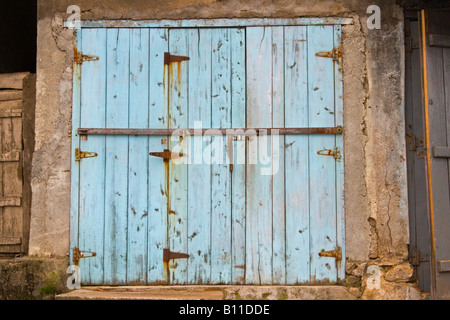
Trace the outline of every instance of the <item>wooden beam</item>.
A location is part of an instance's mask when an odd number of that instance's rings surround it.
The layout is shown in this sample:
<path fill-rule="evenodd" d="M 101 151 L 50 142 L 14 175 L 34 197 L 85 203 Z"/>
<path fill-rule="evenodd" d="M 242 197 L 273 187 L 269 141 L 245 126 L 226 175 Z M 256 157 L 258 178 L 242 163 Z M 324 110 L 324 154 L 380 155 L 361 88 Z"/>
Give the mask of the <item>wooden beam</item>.
<path fill-rule="evenodd" d="M 0 207 L 17 207 L 21 206 L 21 197 L 7 196 L 3 196 L 1 197 L 0 198 Z"/>
<path fill-rule="evenodd" d="M 14 245 L 20 245 L 22 242 L 22 238 L 18 237 L 1 237 L 0 240 L 0 244 L 1 246 Z"/>
<path fill-rule="evenodd" d="M 444 35 L 434 34 L 430 34 L 429 37 L 429 46 L 432 47 L 444 47 L 449 48 L 450 46 L 450 36 Z"/>
<path fill-rule="evenodd" d="M 318 134 L 343 134 L 343 127 L 328 127 L 314 128 L 310 128 L 265 128 L 219 129 L 189 129 L 191 128 L 183 129 L 130 129 L 102 128 L 79 128 L 77 132 L 81 135 L 158 135 L 162 136 L 169 135 L 206 135 L 210 136 L 215 135 L 225 135 L 248 136 L 271 134 L 278 135 Z"/>
<path fill-rule="evenodd" d="M 29 76 L 29 72 L 22 72 L 20 73 L 14 73 L 0 74 L 0 89 L 23 89 L 23 80 L 28 74 Z"/>
<path fill-rule="evenodd" d="M 22 99 L 22 90 L 1 90 L 0 93 L 0 101 L 6 101 L 17 100 L 21 101 Z"/>
<path fill-rule="evenodd" d="M 11 151 L 0 155 L 0 162 L 10 162 L 19 161 L 20 159 L 20 151 L 16 150 L 15 151 Z"/>
<path fill-rule="evenodd" d="M 432 149 L 433 153 L 433 157 L 436 158 L 450 158 L 450 148 L 448 147 L 433 147 Z"/>
<path fill-rule="evenodd" d="M 22 117 L 22 110 L 20 109 L 12 109 L 8 110 L 0 110 L 0 118 L 7 118 L 18 117 Z"/>
<path fill-rule="evenodd" d="M 320 18 L 310 17 L 312 18 L 303 17 L 299 18 L 248 18 L 242 19 L 238 18 L 230 19 L 196 19 L 174 20 L 87 20 L 81 21 L 82 28 L 101 28 L 105 27 L 114 28 L 172 28 L 191 28 L 214 27 L 249 27 L 258 26 L 262 27 L 267 26 L 279 26 L 334 25 L 342 25 L 353 24 L 353 18 L 329 17 Z"/>
<path fill-rule="evenodd" d="M 438 268 L 439 272 L 450 272 L 450 260 L 439 260 L 438 263 Z"/>
<path fill-rule="evenodd" d="M 0 99 L 0 110 L 6 110 L 17 109 L 21 109 L 23 105 L 23 101 L 21 100 L 9 100 L 1 101 Z M 0 91 L 1 93 L 1 89 Z"/>

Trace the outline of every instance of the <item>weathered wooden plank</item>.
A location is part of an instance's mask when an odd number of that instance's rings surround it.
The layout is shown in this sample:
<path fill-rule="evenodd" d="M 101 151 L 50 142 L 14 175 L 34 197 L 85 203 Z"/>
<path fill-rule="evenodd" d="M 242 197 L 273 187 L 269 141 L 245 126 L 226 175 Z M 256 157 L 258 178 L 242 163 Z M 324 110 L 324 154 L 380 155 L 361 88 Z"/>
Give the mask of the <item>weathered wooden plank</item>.
<path fill-rule="evenodd" d="M 8 101 L 0 101 L 0 111 L 6 112 L 7 111 L 12 111 L 17 112 L 22 110 L 23 102 L 22 100 L 12 100 Z"/>
<path fill-rule="evenodd" d="M 450 273 L 440 272 L 438 261 L 449 260 L 449 249 L 448 232 L 450 225 L 450 200 L 449 196 L 450 188 L 448 160 L 435 158 L 430 154 L 432 150 L 428 147 L 427 152 L 429 181 L 428 185 L 429 197 L 431 202 L 430 209 L 432 240 L 433 283 L 432 290 L 436 299 L 444 299 L 449 297 L 450 289 Z M 425 107 L 427 139 L 426 146 L 448 146 L 448 127 L 449 121 L 448 112 L 450 108 L 447 99 L 450 92 L 448 78 L 445 73 L 448 73 L 450 60 L 448 54 L 449 48 L 437 47 L 430 47 L 423 42 L 422 61 L 425 91 Z M 444 34 L 448 32 L 449 21 L 446 11 L 430 11 L 422 11 L 421 17 L 423 24 L 422 33 Z"/>
<path fill-rule="evenodd" d="M 344 164 L 345 160 L 344 147 L 344 139 L 343 135 L 335 135 L 335 146 L 340 149 L 342 160 L 335 162 L 336 180 L 336 243 L 342 250 L 342 261 L 338 261 L 336 265 L 337 269 L 337 279 L 341 280 L 345 279 L 345 210 L 344 201 L 345 197 L 344 190 L 344 184 L 345 168 Z M 343 82 L 342 61 L 334 64 L 334 79 L 335 125 L 343 127 L 344 123 L 343 104 Z M 342 26 L 334 26 L 334 48 L 341 46 L 341 36 Z"/>
<path fill-rule="evenodd" d="M 5 207 L 20 207 L 21 205 L 21 197 L 15 196 L 0 196 L 0 207 L 4 208 Z"/>
<path fill-rule="evenodd" d="M 438 268 L 439 272 L 450 272 L 450 260 L 442 260 L 438 261 Z"/>
<path fill-rule="evenodd" d="M 272 254 L 273 264 L 273 284 L 285 284 L 286 280 L 286 247 L 285 192 L 285 169 L 284 164 L 285 136 L 279 135 L 272 135 L 272 159 L 273 189 L 273 228 L 273 250 Z M 273 126 L 277 128 L 283 128 L 285 125 L 284 94 L 284 76 L 285 72 L 284 67 L 285 63 L 284 58 L 284 27 L 272 27 L 272 68 L 273 72 L 272 85 L 273 117 Z"/>
<path fill-rule="evenodd" d="M 444 73 L 448 73 L 450 61 L 448 52 L 450 48 L 432 47 L 427 47 L 427 72 L 428 102 L 429 106 L 424 110 L 427 110 L 429 118 L 429 146 L 448 146 L 448 125 L 449 121 L 447 112 L 450 108 L 447 103 L 446 96 L 450 93 L 448 81 L 448 77 Z M 448 232 L 450 225 L 450 201 L 449 194 L 450 186 L 448 160 L 432 157 L 432 154 L 430 159 L 433 209 L 433 221 L 435 253 L 435 263 L 434 268 L 437 268 L 437 262 L 441 260 L 449 260 L 449 251 Z M 448 297 L 448 293 L 450 289 L 450 274 L 446 273 L 442 273 L 436 270 L 436 297 Z"/>
<path fill-rule="evenodd" d="M 14 73 L 0 74 L 0 89 L 23 89 L 23 80 L 28 74 L 29 76 L 29 72 L 20 72 L 18 73 Z"/>
<path fill-rule="evenodd" d="M 220 27 L 249 27 L 280 26 L 301 26 L 312 25 L 353 24 L 353 18 L 329 17 L 323 18 L 256 18 L 234 19 L 196 19 L 174 20 L 89 20 L 82 20 L 82 27 L 93 28 L 101 28 L 105 27 L 114 28 L 136 28 L 140 27 L 153 28 L 174 28 L 179 27 L 183 28 Z"/>
<path fill-rule="evenodd" d="M 22 90 L 0 90 L 0 101 L 12 101 L 14 100 L 22 102 Z"/>
<path fill-rule="evenodd" d="M 408 170 L 410 183 L 408 185 L 410 217 L 409 224 L 410 224 L 411 254 L 416 247 L 420 254 L 426 256 L 431 256 L 431 243 L 428 213 L 427 186 L 422 182 L 427 180 L 425 168 L 426 168 L 426 158 L 417 158 L 417 152 L 416 148 L 412 148 L 408 144 Z M 415 139 L 421 139 L 425 141 L 424 129 L 422 83 L 420 63 L 420 52 L 417 48 L 413 48 L 410 54 L 406 53 L 407 73 L 408 76 L 406 82 L 407 87 L 406 92 L 411 94 L 406 94 L 406 109 L 407 123 L 406 132 L 413 134 L 415 144 Z M 422 291 L 430 291 L 431 278 L 430 262 L 419 262 L 417 269 L 419 279 L 419 285 Z M 420 37 L 420 29 L 417 21 L 410 21 L 411 38 L 413 42 L 418 42 Z"/>
<path fill-rule="evenodd" d="M 0 120 L 0 133 L 2 133 L 0 136 L 0 154 L 3 153 L 3 145 L 4 141 L 3 128 L 3 122 L 4 121 Z M 0 196 L 3 196 L 3 164 L 4 163 L 0 162 Z M 1 218 L 3 215 L 3 209 L 4 208 L 0 207 L 0 236 L 3 236 L 3 219 Z M 0 103 L 1 105 L 1 101 Z"/>
<path fill-rule="evenodd" d="M 127 215 L 128 209 L 127 205 L 128 191 L 128 160 L 129 155 L 128 144 L 129 137 L 124 136 L 106 136 L 105 187 L 105 248 L 104 265 L 105 270 L 104 281 L 113 284 L 126 284 L 127 262 Z M 107 61 L 106 126 L 113 128 L 127 128 L 129 124 L 129 94 L 130 50 L 130 29 L 107 29 Z"/>
<path fill-rule="evenodd" d="M 7 152 L 0 155 L 0 162 L 10 162 L 19 161 L 20 157 L 20 151 L 16 150 L 8 152 Z"/>
<path fill-rule="evenodd" d="M 334 136 L 319 135 L 321 136 L 310 136 L 309 141 L 310 173 L 309 185 L 310 191 L 310 246 L 311 268 L 310 282 L 314 283 L 322 281 L 336 282 L 336 258 L 318 256 L 322 250 L 327 251 L 335 250 L 337 245 L 336 240 L 336 161 L 333 157 L 317 155 L 317 151 L 325 149 L 334 149 L 336 141 Z M 308 27 L 308 85 L 309 107 L 309 125 L 314 126 L 334 126 L 335 120 L 334 63 L 332 59 L 315 56 L 317 52 L 330 51 L 334 45 L 334 34 L 332 26 Z"/>
<path fill-rule="evenodd" d="M 2 122 L 3 148 L 2 153 L 7 156 L 17 156 L 18 150 L 22 149 L 22 119 L 18 118 L 5 118 L 1 120 Z M 3 189 L 4 195 L 22 195 L 22 176 L 21 163 L 10 161 L 3 163 L 3 182 L 4 184 Z"/>
<path fill-rule="evenodd" d="M 195 137 L 189 137 L 189 150 L 188 155 L 191 163 L 188 167 L 188 236 L 189 260 L 188 283 L 192 284 L 211 283 L 211 264 L 216 262 L 211 259 L 211 236 L 215 236 L 211 232 L 211 178 L 210 153 L 203 152 L 211 142 L 211 137 Z M 211 49 L 211 29 L 198 30 L 192 29 L 189 33 L 189 40 L 191 44 L 189 48 L 189 100 L 189 127 L 211 128 Z"/>
<path fill-rule="evenodd" d="M 309 237 L 310 233 L 309 216 L 309 165 L 308 148 L 309 136 L 286 136 L 285 149 L 286 192 L 285 196 L 286 202 L 286 284 L 301 284 L 309 281 L 310 268 Z M 285 27 L 285 127 L 309 126 L 308 103 L 307 46 L 307 36 L 306 27 Z"/>
<path fill-rule="evenodd" d="M 227 143 L 233 143 L 225 137 L 212 137 L 211 148 L 211 155 L 212 159 L 211 170 L 211 226 L 213 234 L 211 241 L 211 283 L 231 283 L 231 186 L 231 173 L 229 155 L 227 147 Z M 211 85 L 212 101 L 212 128 L 231 128 L 231 52 L 230 29 L 212 29 L 212 81 Z"/>
<path fill-rule="evenodd" d="M 429 36 L 429 45 L 432 47 L 441 47 L 450 48 L 450 36 L 447 35 L 431 34 Z"/>
<path fill-rule="evenodd" d="M 80 147 L 80 138 L 76 130 L 80 127 L 81 123 L 81 64 L 73 63 L 73 81 L 72 98 L 73 102 L 72 113 L 72 124 L 71 139 L 72 143 L 71 166 L 71 198 L 70 221 L 70 244 L 69 261 L 73 261 L 73 248 L 79 248 L 79 217 L 80 197 L 79 199 L 80 191 L 80 161 L 75 160 L 74 150 Z M 82 31 L 80 30 L 75 31 L 74 47 L 81 51 L 82 49 L 81 45 Z"/>
<path fill-rule="evenodd" d="M 15 153 L 22 149 L 22 118 L 5 118 L 1 120 L 3 123 L 3 148 L 2 153 L 8 155 L 14 156 Z M 3 188 L 4 195 L 22 195 L 22 164 L 14 161 L 8 161 L 3 164 L 4 190 Z"/>
<path fill-rule="evenodd" d="M 18 237 L 0 237 L 0 246 L 10 246 L 21 245 L 22 243 L 22 238 Z M 2 250 L 3 252 L 3 247 Z"/>
<path fill-rule="evenodd" d="M 128 180 L 128 211 L 127 284 L 145 284 L 147 281 L 148 259 L 147 236 L 148 204 L 147 196 L 148 194 L 148 164 L 149 158 L 148 141 L 148 137 L 142 136 L 130 136 L 128 155 L 129 159 Z M 149 99 L 149 29 L 132 29 L 130 32 L 130 45 L 129 116 L 129 126 L 139 128 L 148 128 L 149 122 L 149 109 L 148 105 Z"/>
<path fill-rule="evenodd" d="M 2 153 L 9 153 L 22 148 L 22 118 L 1 118 L 2 126 L 1 134 L 2 136 Z M 4 162 L 2 166 L 3 174 L 3 196 L 7 197 L 20 196 L 22 195 L 22 167 L 20 162 Z M 5 206 L 1 217 L 2 221 L 2 229 L 1 236 L 6 237 L 23 237 L 23 211 L 21 207 L 17 206 Z M 20 252 L 22 248 L 18 245 L 12 245 L 10 246 L 3 246 L 1 251 L 6 252 Z"/>
<path fill-rule="evenodd" d="M 3 152 L 4 137 L 3 130 L 4 132 L 3 123 L 3 119 L 0 119 L 0 153 L 1 155 L 4 151 Z M 0 162 L 0 196 L 4 196 L 3 189 L 4 182 L 3 177 L 3 164 L 4 163 Z M 5 236 L 3 230 L 4 226 L 3 219 L 3 207 L 0 206 L 0 237 L 1 237 Z M 0 103 L 0 108 L 3 103 L 1 101 Z"/>
<path fill-rule="evenodd" d="M 80 250 L 95 252 L 97 257 L 80 260 L 81 280 L 84 285 L 104 284 L 104 255 L 110 255 L 110 251 L 104 251 L 105 191 L 105 137 L 98 136 L 80 140 L 80 148 L 84 151 L 95 152 L 99 155 L 95 158 L 84 159 L 79 162 L 80 172 L 79 185 L 79 239 L 78 243 Z M 80 93 L 81 99 L 80 110 L 80 125 L 105 128 L 106 92 L 106 60 L 107 55 L 106 46 L 106 29 L 83 29 L 81 37 L 81 47 L 87 52 L 100 58 L 96 62 L 86 62 L 81 65 L 81 84 Z"/>
<path fill-rule="evenodd" d="M 185 162 L 186 158 L 181 158 L 180 161 L 169 161 L 169 242 L 170 250 L 174 252 L 186 253 L 188 251 L 187 216 L 187 188 L 188 184 L 187 177 L 187 165 Z M 188 76 L 188 61 L 169 64 L 169 128 L 183 128 L 188 126 L 188 90 L 187 86 Z M 169 32 L 169 52 L 172 54 L 186 56 L 189 51 L 188 29 L 171 29 Z M 169 261 L 170 277 L 171 284 L 183 284 L 187 283 L 187 277 L 188 259 L 177 259 Z M 170 137 L 170 149 L 174 152 L 187 153 L 187 147 L 186 140 L 183 136 L 179 137 Z"/>
<path fill-rule="evenodd" d="M 205 129 L 186 128 L 176 129 L 143 129 L 129 128 L 125 129 L 115 128 L 79 128 L 78 133 L 82 135 L 150 135 L 148 136 L 157 135 L 203 135 L 207 136 L 222 135 L 229 135 L 248 136 L 277 134 L 280 135 L 294 135 L 327 134 L 343 134 L 343 129 L 342 125 L 337 127 L 314 127 L 292 128 L 241 128 L 230 128 L 226 129 L 216 128 L 215 130 Z"/>
<path fill-rule="evenodd" d="M 249 137 L 247 175 L 246 185 L 247 189 L 247 201 L 246 206 L 247 210 L 246 231 L 246 275 L 245 284 L 272 284 L 272 176 L 268 173 L 271 157 L 266 155 L 271 146 L 270 140 L 265 137 Z M 247 29 L 247 128 L 272 127 L 272 113 L 273 109 L 272 98 L 272 36 L 270 27 L 252 27 Z"/>
<path fill-rule="evenodd" d="M 233 153 L 234 159 L 233 163 L 231 196 L 232 198 L 232 223 L 231 227 L 232 239 L 231 282 L 235 284 L 240 284 L 244 283 L 245 277 L 245 247 L 246 205 L 245 178 L 246 172 L 246 142 L 244 137 L 233 142 Z M 231 88 L 232 128 L 243 128 L 246 124 L 246 78 L 245 74 L 246 70 L 245 61 L 246 54 L 245 45 L 246 41 L 245 36 L 245 29 L 231 29 Z"/>
<path fill-rule="evenodd" d="M 10 109 L 8 110 L 0 110 L 0 118 L 11 118 L 22 117 L 22 110 L 20 109 Z"/>
<path fill-rule="evenodd" d="M 447 146 L 450 147 L 450 49 L 443 49 L 443 53 L 444 75 L 444 81 L 445 103 L 446 121 L 447 139 Z M 450 180 L 450 157 L 448 157 L 448 172 L 449 182 Z"/>
<path fill-rule="evenodd" d="M 167 274 L 168 270 L 167 266 L 163 261 L 163 249 L 168 247 L 168 166 L 159 158 L 153 157 L 149 157 L 148 162 L 149 167 L 148 184 L 148 199 L 149 203 L 148 230 L 148 283 L 166 283 L 169 279 Z M 163 53 L 168 51 L 168 29 L 152 29 L 150 32 L 150 59 L 149 92 L 150 96 L 149 109 L 149 128 L 169 128 L 168 102 L 168 67 L 164 66 Z M 149 151 L 155 152 L 163 150 L 168 148 L 168 136 L 161 136 L 159 137 L 149 137 Z"/>
<path fill-rule="evenodd" d="M 433 157 L 438 158 L 450 158 L 450 147 L 432 147 Z"/>
<path fill-rule="evenodd" d="M 5 113 L 11 112 L 14 113 L 22 112 L 23 102 L 22 100 L 11 100 L 9 101 L 0 101 L 0 114 Z M 20 115 L 14 115 L 17 116 L 22 116 Z M 7 117 L 9 116 L 4 116 Z"/>

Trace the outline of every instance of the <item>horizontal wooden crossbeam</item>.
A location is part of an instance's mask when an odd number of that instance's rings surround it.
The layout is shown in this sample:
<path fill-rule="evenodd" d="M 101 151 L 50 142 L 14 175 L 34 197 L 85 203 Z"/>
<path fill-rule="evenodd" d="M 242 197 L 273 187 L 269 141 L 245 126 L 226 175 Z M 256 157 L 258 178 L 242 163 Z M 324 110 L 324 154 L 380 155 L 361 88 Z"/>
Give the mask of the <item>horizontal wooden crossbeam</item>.
<path fill-rule="evenodd" d="M 338 126 L 339 127 L 302 128 L 266 128 L 216 129 L 130 129 L 108 128 L 78 128 L 78 134 L 83 135 L 146 135 L 150 136 L 154 135 L 158 136 L 175 135 L 207 135 L 211 136 L 216 135 L 252 136 L 259 135 L 294 135 L 307 134 L 343 134 L 343 128 Z"/>

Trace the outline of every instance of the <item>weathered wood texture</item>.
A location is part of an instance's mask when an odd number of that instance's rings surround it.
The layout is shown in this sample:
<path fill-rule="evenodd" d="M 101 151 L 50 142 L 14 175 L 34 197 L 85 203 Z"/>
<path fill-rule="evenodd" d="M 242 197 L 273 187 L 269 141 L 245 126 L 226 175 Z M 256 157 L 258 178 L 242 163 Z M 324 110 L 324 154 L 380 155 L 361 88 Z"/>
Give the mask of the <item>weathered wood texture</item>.
<path fill-rule="evenodd" d="M 450 48 L 441 44 L 431 47 L 429 41 L 426 45 L 426 62 L 427 67 L 426 78 L 426 84 L 428 91 L 428 102 L 429 132 L 428 159 L 430 163 L 432 195 L 432 226 L 434 233 L 434 244 L 436 283 L 436 297 L 440 299 L 450 299 L 450 272 L 440 272 L 438 266 L 439 261 L 450 260 L 450 245 L 448 239 L 448 231 L 450 227 L 450 159 L 443 157 L 433 157 L 432 151 L 434 147 L 449 148 L 450 137 Z M 427 15 L 427 28 L 426 33 L 438 34 L 444 36 L 450 36 L 450 22 L 448 18 L 448 11 L 430 11 Z"/>
<path fill-rule="evenodd" d="M 245 18 L 241 19 L 237 18 L 231 19 L 198 19 L 176 20 L 90 20 L 83 20 L 81 23 L 83 28 L 203 28 L 226 27 L 238 27 L 240 28 L 254 26 L 262 27 L 285 26 L 327 25 L 338 25 L 353 24 L 353 18 L 328 17 L 323 18 Z"/>
<path fill-rule="evenodd" d="M 340 26 L 275 26 L 239 28 L 104 28 L 84 29 L 77 35 L 77 48 L 85 54 L 97 56 L 99 60 L 85 62 L 75 69 L 74 90 L 74 125 L 73 148 L 80 147 L 82 151 L 99 153 L 97 157 L 72 162 L 72 247 L 97 253 L 97 257 L 80 260 L 83 284 L 289 284 L 335 282 L 342 277 L 342 269 L 334 258 L 319 256 L 319 252 L 343 247 L 343 164 L 332 157 L 316 154 L 321 149 L 343 148 L 342 136 L 335 127 L 343 125 L 342 112 L 341 75 L 337 63 L 328 58 L 317 57 L 316 52 L 329 51 L 339 44 Z M 219 135 L 191 136 L 186 133 L 172 134 L 174 129 L 217 129 L 221 133 L 229 129 L 254 128 L 279 128 L 291 136 L 250 136 L 243 132 L 235 137 L 223 137 Z M 184 155 L 180 158 L 164 161 L 148 154 L 165 150 Z M 163 249 L 176 253 L 189 254 L 189 258 L 163 260 Z M 164 64 L 164 52 L 190 59 Z"/>
<path fill-rule="evenodd" d="M 23 128 L 22 132 L 23 136 L 23 186 L 22 195 L 23 217 L 23 228 L 22 247 L 24 255 L 28 253 L 29 235 L 30 231 L 31 209 L 32 192 L 31 185 L 32 161 L 35 143 L 35 116 L 36 94 L 36 74 L 31 74 L 24 78 L 23 103 Z"/>
<path fill-rule="evenodd" d="M 21 73 L 16 73 L 0 74 L 0 89 L 23 89 L 23 79 L 30 74 L 27 72 L 19 72 Z"/>
<path fill-rule="evenodd" d="M 0 101 L 21 100 L 22 98 L 22 90 L 0 90 Z"/>
<path fill-rule="evenodd" d="M 420 288 L 424 291 L 430 291 L 431 286 L 430 269 L 431 248 L 430 244 L 431 240 L 428 213 L 427 195 L 426 174 L 426 161 L 425 157 L 418 157 L 419 153 L 424 151 L 424 125 L 423 102 L 421 85 L 422 85 L 420 65 L 420 53 L 418 45 L 406 51 L 406 99 L 405 103 L 406 119 L 407 158 L 408 174 L 408 197 L 409 203 L 410 237 L 411 241 L 410 250 L 410 255 L 416 268 Z M 405 26 L 407 34 L 411 39 L 413 43 L 419 43 L 419 23 L 416 21 L 407 21 Z"/>
<path fill-rule="evenodd" d="M 22 196 L 23 180 L 23 149 L 22 126 L 23 105 L 22 96 L 23 80 L 30 73 L 17 73 L 13 74 L 1 74 L 0 77 L 0 185 L 0 254 L 7 253 L 21 253 L 25 252 L 26 241 L 22 241 L 24 234 L 24 216 Z M 3 89 L 21 89 L 19 90 L 5 90 Z"/>

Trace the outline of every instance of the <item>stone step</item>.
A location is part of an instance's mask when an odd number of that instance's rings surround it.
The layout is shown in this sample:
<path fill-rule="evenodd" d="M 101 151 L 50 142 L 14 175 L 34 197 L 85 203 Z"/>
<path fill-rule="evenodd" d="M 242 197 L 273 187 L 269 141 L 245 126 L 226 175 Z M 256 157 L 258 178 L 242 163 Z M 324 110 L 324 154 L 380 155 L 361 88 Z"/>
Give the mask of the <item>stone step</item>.
<path fill-rule="evenodd" d="M 57 295 L 55 300 L 223 300 L 224 296 L 224 290 L 216 287 L 200 286 L 182 286 L 178 287 L 160 286 L 92 286 L 88 286 L 68 293 Z"/>
<path fill-rule="evenodd" d="M 343 287 L 337 286 L 87 286 L 80 289 L 55 296 L 56 300 L 352 300 L 357 298 Z"/>

